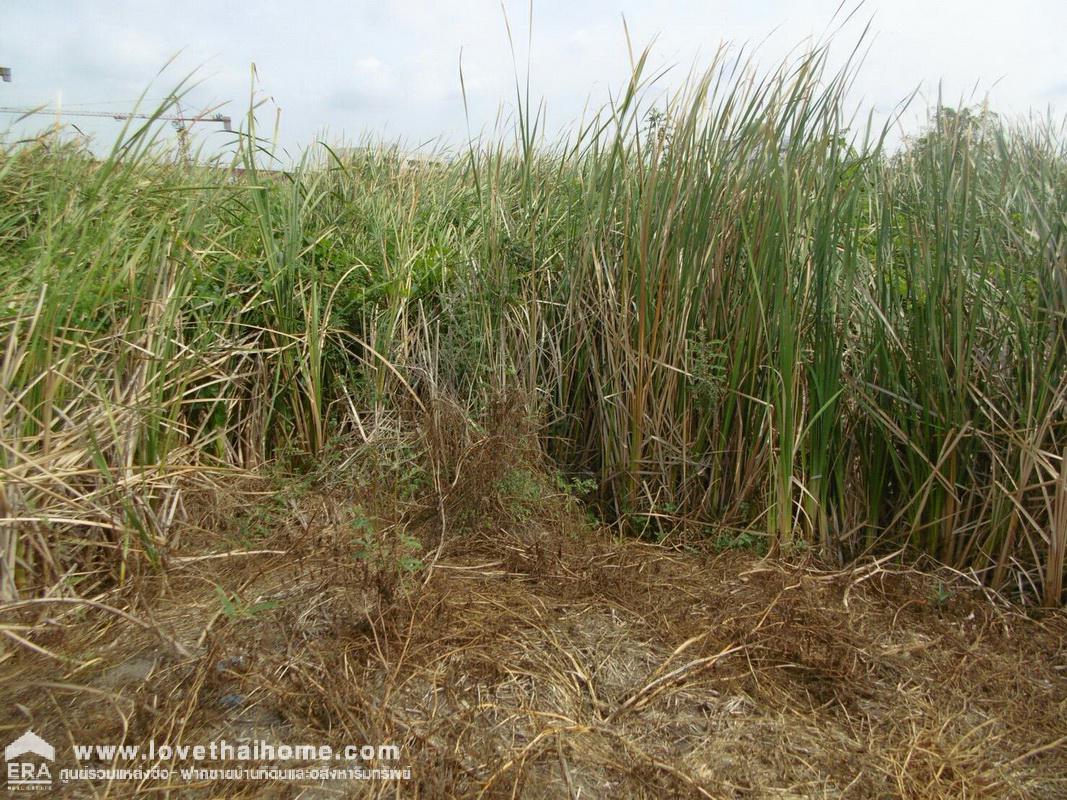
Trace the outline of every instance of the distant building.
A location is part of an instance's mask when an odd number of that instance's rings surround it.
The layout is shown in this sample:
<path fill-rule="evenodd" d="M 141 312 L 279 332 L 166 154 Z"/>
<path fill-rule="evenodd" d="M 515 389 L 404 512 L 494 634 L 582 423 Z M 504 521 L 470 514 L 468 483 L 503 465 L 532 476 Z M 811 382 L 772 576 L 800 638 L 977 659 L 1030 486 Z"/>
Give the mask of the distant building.
<path fill-rule="evenodd" d="M 447 164 L 447 159 L 438 154 L 431 153 L 403 151 L 396 147 L 390 146 L 360 146 L 356 147 L 344 147 L 332 148 L 332 151 L 342 163 L 364 160 L 371 158 L 382 159 L 395 159 L 403 168 L 414 169 L 436 166 L 442 166 Z"/>

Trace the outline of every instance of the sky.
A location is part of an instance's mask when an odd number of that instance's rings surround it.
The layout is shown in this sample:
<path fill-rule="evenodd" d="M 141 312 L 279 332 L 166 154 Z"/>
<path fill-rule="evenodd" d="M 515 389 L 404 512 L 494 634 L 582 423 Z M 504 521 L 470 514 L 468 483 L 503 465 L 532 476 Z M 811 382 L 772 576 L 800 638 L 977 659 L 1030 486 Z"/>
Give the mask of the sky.
<path fill-rule="evenodd" d="M 259 0 L 252 2 L 125 0 L 7 2 L 0 13 L 0 65 L 12 69 L 13 82 L 0 84 L 0 107 L 32 107 L 60 103 L 63 111 L 130 111 L 143 93 L 149 108 L 192 71 L 199 83 L 184 99 L 183 112 L 194 113 L 217 106 L 236 120 L 246 114 L 253 91 L 259 101 L 259 133 L 271 134 L 277 119 L 279 150 L 292 156 L 317 141 L 356 143 L 364 136 L 399 142 L 412 151 L 433 141 L 460 145 L 471 134 L 490 131 L 515 108 L 515 78 L 529 73 L 532 96 L 545 99 L 549 130 L 565 129 L 624 87 L 630 72 L 626 29 L 636 50 L 652 44 L 652 66 L 669 70 L 659 84 L 665 91 L 679 84 L 692 67 L 706 65 L 719 47 L 748 48 L 758 64 L 769 66 L 831 33 L 831 65 L 844 61 L 869 23 L 865 52 L 850 98 L 862 113 L 872 111 L 879 122 L 897 118 L 900 101 L 919 92 L 896 126 L 897 135 L 916 131 L 940 92 L 948 104 L 988 102 L 994 111 L 1014 115 L 1067 112 L 1067 64 L 1060 55 L 1067 14 L 1064 0 L 869 0 L 840 7 L 840 0 L 679 0 L 675 2 L 616 0 L 533 0 L 491 0 L 374 0 Z M 64 116 L 100 147 L 110 144 L 122 129 L 118 121 Z M 55 117 L 37 117 L 14 125 L 15 115 L 0 114 L 0 136 L 11 142 L 53 122 Z M 218 126 L 202 123 L 196 128 L 207 153 L 231 140 Z"/>

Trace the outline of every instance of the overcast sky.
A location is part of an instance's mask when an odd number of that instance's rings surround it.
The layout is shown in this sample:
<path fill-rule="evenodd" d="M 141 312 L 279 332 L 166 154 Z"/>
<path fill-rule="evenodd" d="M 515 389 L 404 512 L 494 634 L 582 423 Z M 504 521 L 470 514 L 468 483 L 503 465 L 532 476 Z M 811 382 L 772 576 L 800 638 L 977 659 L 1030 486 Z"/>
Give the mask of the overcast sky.
<path fill-rule="evenodd" d="M 500 109 L 512 106 L 515 76 L 501 3 L 490 0 L 442 0 L 436 3 L 407 0 L 259 0 L 255 2 L 121 0 L 109 2 L 9 2 L 0 13 L 0 65 L 11 67 L 15 81 L 0 84 L 1 106 L 33 106 L 62 100 L 63 110 L 127 110 L 151 82 L 148 98 L 161 98 L 184 73 L 199 68 L 203 83 L 188 99 L 189 110 L 220 102 L 235 119 L 247 108 L 253 62 L 257 67 L 259 92 L 272 103 L 261 114 L 261 128 L 273 127 L 274 107 L 281 108 L 281 142 L 291 153 L 323 136 L 331 142 L 368 133 L 414 146 L 434 137 L 463 142 L 467 130 L 458 72 L 461 52 L 473 131 L 491 126 Z M 1067 8 L 1065 0 L 868 0 L 834 40 L 833 55 L 843 59 L 870 20 L 870 49 L 856 83 L 855 99 L 884 116 L 917 87 L 921 97 L 905 124 L 915 126 L 941 86 L 947 101 L 989 99 L 993 110 L 1015 114 L 1067 110 L 1067 69 L 1062 54 Z M 545 98 L 552 128 L 577 119 L 587 101 L 599 104 L 626 82 L 628 62 L 623 16 L 637 48 L 653 41 L 656 65 L 679 64 L 678 79 L 724 44 L 757 46 L 758 61 L 770 65 L 803 42 L 826 35 L 840 0 L 717 0 L 665 2 L 614 0 L 534 0 L 530 57 L 533 94 Z M 528 53 L 529 3 L 505 0 L 523 74 Z M 110 140 L 118 133 L 118 122 L 67 117 L 98 140 Z M 0 115 L 0 132 L 19 137 L 46 121 L 10 128 L 12 115 Z M 180 53 L 173 66 L 157 77 L 165 62 Z"/>

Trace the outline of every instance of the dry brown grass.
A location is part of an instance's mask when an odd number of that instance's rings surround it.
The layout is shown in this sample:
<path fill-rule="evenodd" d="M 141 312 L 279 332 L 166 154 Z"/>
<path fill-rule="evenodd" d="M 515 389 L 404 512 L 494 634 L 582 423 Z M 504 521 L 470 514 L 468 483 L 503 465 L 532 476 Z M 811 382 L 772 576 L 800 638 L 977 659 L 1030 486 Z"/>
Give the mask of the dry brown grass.
<path fill-rule="evenodd" d="M 5 609 L 0 621 L 30 645 L 9 648 L 2 663 L 3 735 L 10 739 L 30 725 L 55 743 L 123 740 L 129 742 L 257 738 L 332 744 L 383 742 L 400 744 L 411 782 L 328 785 L 97 785 L 96 796 L 126 796 L 155 789 L 171 796 L 656 798 L 667 797 L 851 797 L 856 798 L 1067 797 L 1067 620 L 1058 612 L 1029 617 L 957 575 L 924 573 L 874 562 L 836 573 L 809 561 L 771 562 L 746 554 L 618 541 L 591 528 L 571 499 L 552 488 L 510 405 L 501 404 L 480 427 L 436 401 L 422 426 L 377 433 L 298 492 L 263 495 L 264 487 L 244 484 L 207 504 L 167 559 L 168 570 L 95 604 L 37 604 Z M 237 538 L 253 508 L 270 500 L 278 510 L 254 542 Z M 224 613 L 216 586 L 250 606 L 270 600 L 278 605 L 241 618 Z M 378 548 L 356 558 L 357 519 L 371 519 Z M 421 569 L 403 570 L 400 532 L 421 542 Z M 536 498 L 500 488 L 516 471 L 539 486 Z M 223 707 L 231 694 L 243 697 L 238 709 Z"/>

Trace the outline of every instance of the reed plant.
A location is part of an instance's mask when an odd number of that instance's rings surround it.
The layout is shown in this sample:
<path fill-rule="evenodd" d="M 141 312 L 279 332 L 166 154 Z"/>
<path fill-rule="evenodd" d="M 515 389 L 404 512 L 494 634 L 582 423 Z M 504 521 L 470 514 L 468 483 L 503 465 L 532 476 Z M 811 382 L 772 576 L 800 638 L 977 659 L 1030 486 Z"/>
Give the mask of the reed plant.
<path fill-rule="evenodd" d="M 251 114 L 229 162 L 176 166 L 151 141 L 153 126 L 128 132 L 104 160 L 50 139 L 4 148 L 0 161 L 0 272 L 5 290 L 0 322 L 0 517 L 4 598 L 128 577 L 129 570 L 165 560 L 188 485 L 295 453 L 315 458 L 335 436 L 406 402 L 426 384 L 476 407 L 501 390 L 522 389 L 540 418 L 544 448 L 564 470 L 594 478 L 593 501 L 605 519 L 630 533 L 661 536 L 675 529 L 757 533 L 774 553 L 809 547 L 836 561 L 887 548 L 927 555 L 1048 605 L 1062 603 L 1067 524 L 1067 322 L 1067 168 L 1062 131 L 1051 123 L 1009 123 L 987 112 L 937 108 L 925 133 L 890 149 L 883 131 L 850 113 L 846 98 L 857 64 L 831 71 L 819 47 L 766 72 L 726 50 L 666 98 L 642 54 L 626 91 L 560 141 L 546 141 L 543 113 L 521 92 L 511 127 L 437 159 L 413 163 L 391 147 L 321 148 L 288 171 L 265 170 Z"/>

